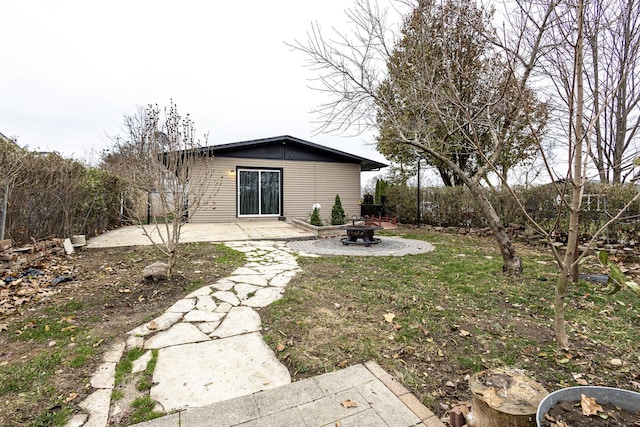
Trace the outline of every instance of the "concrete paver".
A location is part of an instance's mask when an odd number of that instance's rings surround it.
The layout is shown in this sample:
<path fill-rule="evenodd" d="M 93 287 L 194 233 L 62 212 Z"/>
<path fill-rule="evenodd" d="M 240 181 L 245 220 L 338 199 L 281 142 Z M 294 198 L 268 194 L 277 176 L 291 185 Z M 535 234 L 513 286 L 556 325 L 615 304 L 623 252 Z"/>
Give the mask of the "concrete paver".
<path fill-rule="evenodd" d="M 324 425 L 330 423 L 334 423 L 342 419 L 370 408 L 367 401 L 353 387 L 334 394 L 298 406 L 306 425 Z M 340 403 L 350 401 L 352 406 L 346 406 Z"/>
<path fill-rule="evenodd" d="M 254 222 L 228 223 L 200 224 L 188 223 L 182 225 L 181 236 L 181 242 L 221 242 L 255 240 L 304 239 L 315 238 L 313 234 L 299 229 L 286 222 L 266 221 L 256 221 Z M 151 245 L 151 241 L 144 233 L 142 226 L 136 226 L 132 225 L 119 228 L 90 239 L 87 244 L 88 248 L 129 246 L 138 246 Z M 159 241 L 159 234 L 153 225 L 145 225 L 144 228 L 155 241 Z"/>
<path fill-rule="evenodd" d="M 323 398 L 325 395 L 315 381 L 309 379 L 291 383 L 289 386 L 277 388 L 254 394 L 254 398 L 258 408 L 259 412 L 262 416 L 270 415 L 277 412 Z"/>
<path fill-rule="evenodd" d="M 398 395 L 384 385 L 381 378 L 390 376 L 372 360 L 365 365 L 355 365 L 342 370 L 303 380 L 279 387 L 197 408 L 189 408 L 179 413 L 179 420 L 174 418 L 172 424 L 165 424 L 162 418 L 149 422 L 136 425 L 136 427 L 196 427 L 205 426 L 228 427 L 267 427 L 275 426 L 334 427 L 338 424 L 344 427 L 352 426 L 393 427 L 444 427 L 443 423 L 410 393 L 402 394 L 414 398 L 409 408 Z M 358 406 L 346 407 L 341 403 L 348 399 Z"/>
<path fill-rule="evenodd" d="M 182 425 L 180 419 L 181 414 L 177 413 L 176 413 L 158 418 L 142 423 L 136 424 L 137 427 L 174 427 Z M 207 424 L 203 422 L 199 424 L 195 423 L 191 425 L 195 426 L 206 426 Z"/>
<path fill-rule="evenodd" d="M 420 414 L 416 414 L 412 409 L 404 405 L 398 403 L 393 393 L 379 381 L 371 381 L 355 387 L 366 400 L 376 411 L 384 421 L 390 425 L 412 425 L 421 421 Z M 421 409 L 425 407 L 422 404 Z"/>
<path fill-rule="evenodd" d="M 325 374 L 320 375 L 314 378 L 315 381 L 323 392 L 327 395 L 337 393 L 354 386 L 366 383 L 375 379 L 375 377 L 364 365 L 356 365 L 345 369 Z"/>
<path fill-rule="evenodd" d="M 340 419 L 340 427 L 360 427 L 364 426 L 371 427 L 389 427 L 389 425 L 380 417 L 376 411 L 371 408 L 357 414 L 353 415 Z M 335 427 L 337 423 L 330 423 L 322 427 Z"/>
<path fill-rule="evenodd" d="M 172 427 L 179 425 L 186 426 L 207 426 L 213 424 L 220 427 L 233 426 L 256 419 L 260 416 L 253 394 L 233 399 L 216 403 L 205 407 L 190 409 L 180 413 L 179 424 L 173 424 Z M 151 427 L 157 427 L 153 425 Z"/>
<path fill-rule="evenodd" d="M 266 416 L 241 424 L 242 427 L 271 427 L 275 426 L 282 427 L 295 427 L 304 426 L 305 422 L 301 416 L 300 411 L 296 408 L 291 408 L 286 410 Z"/>

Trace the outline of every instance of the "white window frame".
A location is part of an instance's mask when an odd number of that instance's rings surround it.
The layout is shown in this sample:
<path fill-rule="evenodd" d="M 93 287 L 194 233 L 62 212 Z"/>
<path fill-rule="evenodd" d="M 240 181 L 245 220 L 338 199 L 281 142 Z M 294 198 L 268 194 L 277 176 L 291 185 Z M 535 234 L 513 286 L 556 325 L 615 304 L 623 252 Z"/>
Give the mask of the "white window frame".
<path fill-rule="evenodd" d="M 236 174 L 237 200 L 237 216 L 241 218 L 253 217 L 256 218 L 279 217 L 282 215 L 282 169 L 262 168 L 242 168 L 238 167 Z M 258 172 L 258 214 L 240 214 L 241 193 L 240 178 L 241 172 Z M 278 172 L 278 213 L 274 214 L 262 214 L 261 212 L 262 208 L 261 203 L 262 190 L 261 181 L 261 174 L 264 172 Z"/>

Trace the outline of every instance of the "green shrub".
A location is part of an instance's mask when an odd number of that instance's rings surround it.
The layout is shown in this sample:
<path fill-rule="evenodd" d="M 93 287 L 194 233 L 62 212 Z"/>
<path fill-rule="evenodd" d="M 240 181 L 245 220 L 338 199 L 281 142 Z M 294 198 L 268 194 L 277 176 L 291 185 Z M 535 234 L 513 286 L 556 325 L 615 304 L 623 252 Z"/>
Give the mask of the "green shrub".
<path fill-rule="evenodd" d="M 377 179 L 375 187 L 375 196 L 374 203 L 377 204 L 385 204 L 385 201 L 387 197 L 387 192 L 389 185 L 385 180 L 381 179 Z"/>
<path fill-rule="evenodd" d="M 346 220 L 344 209 L 343 209 L 339 195 L 336 195 L 334 204 L 332 208 L 331 215 L 331 225 L 340 225 L 345 224 Z"/>
<path fill-rule="evenodd" d="M 416 222 L 417 214 L 417 192 L 416 188 L 398 185 L 387 187 L 386 194 L 386 209 L 389 215 L 397 218 L 399 222 L 403 223 L 412 224 Z"/>
<path fill-rule="evenodd" d="M 323 226 L 322 220 L 320 218 L 318 209 L 315 206 L 314 209 L 311 215 L 310 220 L 310 224 L 316 226 Z"/>

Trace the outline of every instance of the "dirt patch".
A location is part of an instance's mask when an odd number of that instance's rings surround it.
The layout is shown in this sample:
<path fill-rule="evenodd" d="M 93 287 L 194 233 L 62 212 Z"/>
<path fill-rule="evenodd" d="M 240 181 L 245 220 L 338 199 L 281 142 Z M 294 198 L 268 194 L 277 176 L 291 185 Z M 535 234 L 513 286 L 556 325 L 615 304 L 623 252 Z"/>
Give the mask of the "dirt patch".
<path fill-rule="evenodd" d="M 601 405 L 602 410 L 596 415 L 584 415 L 579 402 L 570 402 L 562 401 L 553 406 L 545 416 L 544 427 L 561 427 L 565 426 L 570 427 L 619 427 L 640 426 L 640 414 L 635 414 L 622 410 L 614 405 L 610 404 Z"/>
<path fill-rule="evenodd" d="M 16 313 L 0 317 L 0 384 L 0 426 L 55 425 L 70 414 L 78 410 L 77 405 L 91 390 L 88 383 L 104 352 L 115 338 L 122 339 L 126 332 L 158 315 L 176 301 L 193 290 L 216 281 L 244 263 L 244 256 L 226 247 L 209 243 L 183 244 L 175 275 L 169 280 L 143 280 L 141 272 L 144 267 L 163 258 L 151 247 L 138 247 L 95 249 L 83 249 L 72 256 L 46 259 L 33 266 L 48 274 L 52 271 L 62 272 L 75 280 L 52 285 L 49 279 L 33 279 L 34 283 L 47 290 L 40 295 L 20 304 Z"/>

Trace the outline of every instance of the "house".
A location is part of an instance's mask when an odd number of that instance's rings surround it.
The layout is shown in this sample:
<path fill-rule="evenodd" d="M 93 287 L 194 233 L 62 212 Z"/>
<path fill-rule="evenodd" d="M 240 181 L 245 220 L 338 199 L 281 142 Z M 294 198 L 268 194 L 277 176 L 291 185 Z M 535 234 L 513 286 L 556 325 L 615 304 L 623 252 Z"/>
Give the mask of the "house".
<path fill-rule="evenodd" d="M 321 205 L 320 213 L 323 219 L 329 218 L 336 194 L 340 196 L 343 207 L 348 218 L 354 215 L 360 216 L 360 176 L 362 171 L 371 171 L 386 167 L 386 164 L 371 160 L 290 136 L 274 137 L 213 146 L 200 149 L 202 159 L 192 168 L 190 187 L 202 184 L 205 179 L 210 180 L 212 169 L 215 183 L 209 187 L 198 210 L 193 213 L 190 222 L 208 223 L 216 222 L 268 220 L 290 220 L 296 218 L 308 218 L 316 203 Z"/>

